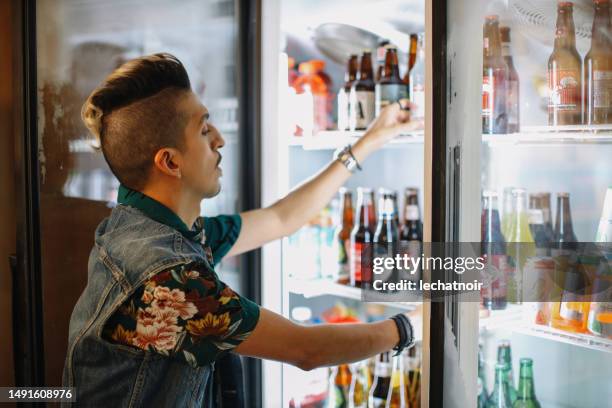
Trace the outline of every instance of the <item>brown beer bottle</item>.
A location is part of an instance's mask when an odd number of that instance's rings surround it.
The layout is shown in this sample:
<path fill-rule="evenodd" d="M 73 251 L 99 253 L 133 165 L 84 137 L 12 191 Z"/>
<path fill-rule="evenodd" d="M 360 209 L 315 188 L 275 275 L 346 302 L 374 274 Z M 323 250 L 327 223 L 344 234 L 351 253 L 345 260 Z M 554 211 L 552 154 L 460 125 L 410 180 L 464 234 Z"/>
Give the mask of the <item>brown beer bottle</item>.
<path fill-rule="evenodd" d="M 511 48 L 510 31 L 510 27 L 504 26 L 500 28 L 500 32 L 502 48 L 502 55 L 508 68 L 507 87 L 506 99 L 507 111 L 508 133 L 515 133 L 520 131 L 520 92 L 519 87 L 520 83 L 518 73 L 514 65 Z"/>
<path fill-rule="evenodd" d="M 395 212 L 393 196 L 393 192 L 382 189 L 381 188 L 378 209 L 378 221 L 374 235 L 374 242 L 378 244 L 385 244 L 396 243 L 399 237 L 398 228 L 395 222 Z"/>
<path fill-rule="evenodd" d="M 375 84 L 373 78 L 371 51 L 364 51 L 361 58 L 359 75 L 359 79 L 355 81 L 351 87 L 350 97 L 349 101 L 350 105 L 350 130 L 365 130 L 368 126 L 375 116 Z"/>
<path fill-rule="evenodd" d="M 548 109 L 549 125 L 576 125 L 582 123 L 582 73 L 581 58 L 576 48 L 575 27 L 573 17 L 573 2 L 559 2 L 553 53 L 549 56 L 548 67 L 548 77 L 549 99 Z"/>
<path fill-rule="evenodd" d="M 386 404 L 386 400 L 391 386 L 391 372 L 392 370 L 390 352 L 384 352 L 379 355 L 376 361 L 374 371 L 374 377 L 368 399 L 368 408 L 385 408 Z"/>
<path fill-rule="evenodd" d="M 375 90 L 376 101 L 375 114 L 379 115 L 381 110 L 388 105 L 395 102 L 400 99 L 403 99 L 407 97 L 407 87 L 401 79 L 399 74 L 399 70 L 397 50 L 394 46 L 386 45 L 386 51 L 384 69 L 380 80 L 376 83 Z"/>
<path fill-rule="evenodd" d="M 554 246 L 559 249 L 570 247 L 571 248 L 575 246 L 571 244 L 577 243 L 577 239 L 574 233 L 573 228 L 570 208 L 569 193 L 563 192 L 557 194 L 557 209 L 553 240 L 554 242 Z"/>
<path fill-rule="evenodd" d="M 417 57 L 418 45 L 418 35 L 415 33 L 410 34 L 409 54 L 408 65 L 404 76 L 403 81 L 409 87 L 410 77 L 410 73 L 412 69 L 416 62 Z"/>
<path fill-rule="evenodd" d="M 483 27 L 483 71 L 482 94 L 482 132 L 485 134 L 503 134 L 507 133 L 507 124 L 506 81 L 508 77 L 507 65 L 502 57 L 501 48 L 501 42 L 499 28 L 499 17 L 495 15 L 486 16 L 485 23 Z"/>
<path fill-rule="evenodd" d="M 349 110 L 349 98 L 351 86 L 357 78 L 358 64 L 358 55 L 351 55 L 347 65 L 347 70 L 345 74 L 345 83 L 340 89 L 338 95 L 338 130 L 349 130 L 349 119 L 350 115 Z"/>
<path fill-rule="evenodd" d="M 341 224 L 336 228 L 335 241 L 338 247 L 338 267 L 337 282 L 343 284 L 348 284 L 350 281 L 350 270 L 349 257 L 350 237 L 354 222 L 354 218 L 352 200 L 352 192 L 345 188 L 341 188 L 340 190 L 342 214 L 342 219 Z"/>
<path fill-rule="evenodd" d="M 400 240 L 405 241 L 415 241 L 422 242 L 423 238 L 422 225 L 420 217 L 420 214 L 418 198 L 419 190 L 415 187 L 410 187 L 405 189 L 404 220 L 400 232 Z"/>
<path fill-rule="evenodd" d="M 585 58 L 584 74 L 585 92 L 585 122 L 589 124 L 607 124 L 612 123 L 612 24 L 610 18 L 610 5 L 609 0 L 594 0 L 595 14 L 592 29 L 591 47 Z"/>
<path fill-rule="evenodd" d="M 367 249 L 364 244 L 372 244 L 375 215 L 374 214 L 373 193 L 371 189 L 360 187 L 357 190 L 357 220 L 351 233 L 350 238 L 350 283 L 352 286 L 361 287 L 364 279 L 371 280 L 371 277 L 368 272 L 362 268 L 362 256 Z"/>

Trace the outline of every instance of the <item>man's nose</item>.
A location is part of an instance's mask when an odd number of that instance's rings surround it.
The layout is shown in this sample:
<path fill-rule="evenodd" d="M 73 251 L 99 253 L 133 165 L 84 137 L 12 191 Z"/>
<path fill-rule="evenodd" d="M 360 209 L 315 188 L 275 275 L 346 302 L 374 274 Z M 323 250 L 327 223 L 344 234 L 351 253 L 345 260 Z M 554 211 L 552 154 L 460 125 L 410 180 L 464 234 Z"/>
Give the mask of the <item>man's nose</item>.
<path fill-rule="evenodd" d="M 225 145 L 225 141 L 223 137 L 216 127 L 212 127 L 212 132 L 213 136 L 212 141 L 213 145 L 213 149 L 217 149 L 221 148 Z"/>

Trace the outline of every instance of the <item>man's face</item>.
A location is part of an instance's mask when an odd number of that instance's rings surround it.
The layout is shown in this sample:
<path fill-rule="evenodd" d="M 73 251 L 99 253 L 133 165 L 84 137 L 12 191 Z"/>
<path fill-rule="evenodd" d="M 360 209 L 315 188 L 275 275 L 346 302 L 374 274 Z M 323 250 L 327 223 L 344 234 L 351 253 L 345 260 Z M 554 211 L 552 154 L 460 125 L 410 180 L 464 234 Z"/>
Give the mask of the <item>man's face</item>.
<path fill-rule="evenodd" d="M 189 118 L 185 131 L 185 140 L 182 153 L 181 178 L 186 187 L 202 198 L 210 198 L 219 193 L 221 188 L 220 179 L 222 172 L 220 167 L 221 155 L 218 150 L 224 146 L 224 140 L 216 128 L 209 122 L 208 111 L 193 92 L 189 92 L 187 96 L 180 101 L 179 109 L 187 113 Z"/>

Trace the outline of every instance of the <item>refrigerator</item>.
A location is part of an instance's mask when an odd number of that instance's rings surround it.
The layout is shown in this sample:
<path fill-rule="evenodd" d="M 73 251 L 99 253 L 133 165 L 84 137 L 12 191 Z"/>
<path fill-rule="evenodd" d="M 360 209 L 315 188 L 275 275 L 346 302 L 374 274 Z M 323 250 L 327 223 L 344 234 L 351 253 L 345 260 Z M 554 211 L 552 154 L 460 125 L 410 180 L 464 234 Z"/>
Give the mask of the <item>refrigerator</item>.
<path fill-rule="evenodd" d="M 94 1 L 53 0 L 16 2 L 15 23 L 17 74 L 15 85 L 19 92 L 16 104 L 18 183 L 18 253 L 13 267 L 16 385 L 60 386 L 67 344 L 69 319 L 73 308 L 87 281 L 87 262 L 96 227 L 116 203 L 118 184 L 80 118 L 81 106 L 91 91 L 112 71 L 130 58 L 158 52 L 170 52 L 182 61 L 189 74 L 193 90 L 207 107 L 213 122 L 225 138 L 223 190 L 202 205 L 202 215 L 230 214 L 259 206 L 257 140 L 257 77 L 256 4 L 246 1 L 221 0 L 199 1 Z M 224 260 L 217 269 L 221 279 L 241 294 L 258 302 L 258 253 L 254 251 L 249 254 Z M 256 402 L 260 397 L 258 362 L 245 358 L 247 398 Z"/>
<path fill-rule="evenodd" d="M 610 268 L 609 200 L 612 177 L 612 123 L 609 116 L 610 102 L 600 97 L 610 95 L 610 85 L 599 82 L 597 75 L 607 78 L 611 51 L 609 13 L 602 10 L 596 19 L 596 2 L 577 0 L 572 3 L 540 0 L 474 1 L 450 1 L 440 5 L 446 18 L 444 53 L 446 93 L 443 102 L 445 119 L 445 141 L 447 153 L 447 242 L 480 242 L 485 233 L 488 203 L 495 197 L 508 259 L 513 263 L 513 276 L 501 275 L 509 286 L 521 267 L 523 283 L 540 273 L 563 270 L 564 249 L 575 239 L 582 245 L 602 248 L 601 270 Z M 610 306 L 610 292 L 597 291 L 597 279 L 607 279 L 596 273 L 583 281 L 582 291 L 573 291 L 565 281 L 561 297 L 550 297 L 541 293 L 533 296 L 524 291 L 521 298 L 512 299 L 510 286 L 499 290 L 499 297 L 509 296 L 501 304 L 445 301 L 444 331 L 443 404 L 452 407 L 479 406 L 495 392 L 495 369 L 506 343 L 511 346 L 511 365 L 507 372 L 509 385 L 520 395 L 524 383 L 531 388 L 542 407 L 595 407 L 612 406 L 612 343 L 609 335 L 587 324 L 589 313 L 599 313 L 596 295 Z M 494 49 L 500 39 L 503 77 L 495 79 L 498 54 Z M 592 47 L 601 49 L 605 57 L 595 64 L 587 55 Z M 490 124 L 496 111 L 506 115 L 507 123 Z M 551 235 L 539 236 L 537 229 L 542 217 Z M 506 101 L 500 108 L 491 92 L 505 93 Z M 542 207 L 537 204 L 538 193 L 544 193 L 551 205 Z M 563 241 L 563 230 L 572 224 L 574 237 Z M 531 250 L 523 261 L 513 248 L 524 250 L 530 245 Z M 531 358 L 532 383 L 526 380 L 529 362 Z M 545 266 L 531 269 L 530 259 Z M 596 116 L 591 110 L 595 107 L 607 117 Z M 575 51 L 561 51 L 573 48 L 572 32 L 575 32 Z M 564 120 L 569 111 L 576 113 L 571 120 Z M 563 62 L 563 58 L 573 59 L 574 65 Z M 587 261 L 579 256 L 577 266 Z M 504 227 L 505 223 L 514 224 L 514 229 Z M 559 58 L 560 53 L 573 56 Z M 498 39 L 487 33 L 498 33 Z"/>

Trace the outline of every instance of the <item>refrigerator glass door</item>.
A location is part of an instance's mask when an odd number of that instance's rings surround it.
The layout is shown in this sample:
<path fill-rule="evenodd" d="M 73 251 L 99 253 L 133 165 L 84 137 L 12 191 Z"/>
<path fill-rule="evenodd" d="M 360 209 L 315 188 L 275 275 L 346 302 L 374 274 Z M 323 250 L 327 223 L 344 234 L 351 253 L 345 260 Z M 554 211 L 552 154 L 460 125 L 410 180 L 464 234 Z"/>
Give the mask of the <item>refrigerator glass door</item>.
<path fill-rule="evenodd" d="M 45 1 L 36 2 L 38 121 L 40 192 L 40 205 L 45 366 L 45 383 L 50 386 L 60 385 L 71 311 L 87 280 L 87 259 L 92 246 L 95 228 L 115 204 L 119 183 L 110 171 L 102 155 L 92 147 L 92 137 L 82 123 L 80 117 L 81 107 L 92 90 L 112 71 L 130 58 L 160 52 L 169 52 L 179 58 L 187 68 L 193 89 L 210 112 L 211 120 L 224 136 L 226 144 L 223 150 L 223 188 L 217 196 L 203 203 L 202 214 L 210 216 L 222 213 L 236 213 L 238 206 L 240 149 L 238 145 L 237 30 L 235 3 L 231 1 L 183 1 L 178 5 L 172 1 Z M 218 269 L 221 279 L 238 291 L 242 291 L 238 258 L 223 260 Z"/>
<path fill-rule="evenodd" d="M 445 400 L 452 406 L 502 407 L 494 372 L 497 363 L 509 363 L 504 370 L 510 400 L 517 406 L 537 400 L 542 407 L 598 407 L 612 400 L 612 339 L 610 335 L 610 239 L 612 164 L 612 50 L 609 2 L 582 0 L 571 3 L 545 0 L 469 1 L 448 1 L 447 53 L 448 57 L 447 144 L 450 151 L 457 152 L 460 173 L 453 197 L 449 197 L 451 219 L 456 221 L 455 241 L 494 243 L 483 248 L 489 270 L 480 301 L 453 306 L 464 311 L 452 325 L 457 342 L 448 354 L 457 353 L 445 376 Z M 453 401 L 463 384 L 467 394 L 462 402 Z"/>

